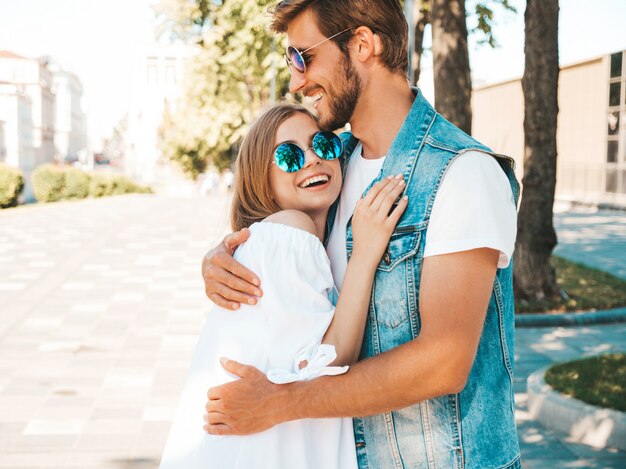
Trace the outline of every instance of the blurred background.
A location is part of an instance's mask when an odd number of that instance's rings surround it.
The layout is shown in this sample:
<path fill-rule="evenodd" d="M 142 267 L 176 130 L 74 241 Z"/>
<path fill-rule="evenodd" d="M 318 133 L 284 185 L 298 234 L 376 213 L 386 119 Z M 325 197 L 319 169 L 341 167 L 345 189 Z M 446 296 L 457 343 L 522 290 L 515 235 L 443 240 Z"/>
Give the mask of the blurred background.
<path fill-rule="evenodd" d="M 154 187 L 183 190 L 178 176 L 207 179 L 206 188 L 215 184 L 215 174 L 230 166 L 245 127 L 262 106 L 286 95 L 288 74 L 283 61 L 284 39 L 267 33 L 267 8 L 272 1 L 223 2 L 174 0 L 113 0 L 105 2 L 72 0 L 0 0 L 0 161 L 23 171 L 26 186 L 21 201 L 34 200 L 31 178 L 33 170 L 42 164 L 73 165 L 89 171 L 113 171 Z M 621 53 L 626 47 L 626 4 L 618 0 L 595 2 L 592 6 L 581 0 L 561 1 L 559 25 L 560 96 L 559 155 L 557 199 L 624 205 L 626 190 L 625 144 L 618 144 L 623 138 Z M 523 170 L 523 102 L 521 80 L 524 69 L 524 2 L 518 0 L 466 1 L 470 79 L 464 85 L 471 98 L 471 112 L 464 127 L 484 143 L 517 159 L 519 176 Z M 427 98 L 439 108 L 435 94 L 432 31 L 429 0 L 411 3 L 413 30 L 411 79 L 418 84 Z"/>

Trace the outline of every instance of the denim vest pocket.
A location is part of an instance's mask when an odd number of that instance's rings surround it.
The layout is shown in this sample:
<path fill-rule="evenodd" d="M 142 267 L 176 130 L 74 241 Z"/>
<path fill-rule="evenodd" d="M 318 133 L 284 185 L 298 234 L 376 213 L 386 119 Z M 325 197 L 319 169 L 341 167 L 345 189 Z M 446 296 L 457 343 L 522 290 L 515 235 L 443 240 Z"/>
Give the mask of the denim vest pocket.
<path fill-rule="evenodd" d="M 374 347 L 375 353 L 380 353 L 399 345 L 413 338 L 411 315 L 416 313 L 417 303 L 415 275 L 418 269 L 419 259 L 418 253 L 423 231 L 414 225 L 397 227 L 392 235 L 384 255 L 378 265 L 373 288 L 372 313 L 376 323 L 370 325 L 376 327 L 377 331 L 376 335 L 380 341 L 379 345 Z"/>
<path fill-rule="evenodd" d="M 385 253 L 378 266 L 377 269 L 381 271 L 388 272 L 392 271 L 400 262 L 416 254 L 419 248 L 422 231 L 417 231 L 416 226 L 405 226 L 396 228 L 391 237 Z"/>

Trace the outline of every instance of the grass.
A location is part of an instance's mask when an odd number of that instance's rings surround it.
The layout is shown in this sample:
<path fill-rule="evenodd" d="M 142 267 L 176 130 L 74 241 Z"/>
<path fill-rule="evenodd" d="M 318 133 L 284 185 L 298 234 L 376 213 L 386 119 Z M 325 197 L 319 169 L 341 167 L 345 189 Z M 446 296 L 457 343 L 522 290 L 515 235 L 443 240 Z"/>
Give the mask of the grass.
<path fill-rule="evenodd" d="M 604 407 L 626 412 L 626 354 L 622 353 L 610 354 L 554 365 L 546 372 L 545 381 L 556 390 L 584 402 L 597 406 Z"/>
<path fill-rule="evenodd" d="M 626 281 L 605 272 L 566 260 L 556 256 L 552 256 L 552 263 L 555 269 L 558 285 L 564 294 L 562 298 L 545 300 L 537 302 L 531 301 L 520 301 L 516 306 L 516 311 L 525 313 L 544 312 L 553 312 L 558 313 L 575 311 L 608 309 L 626 306 Z"/>

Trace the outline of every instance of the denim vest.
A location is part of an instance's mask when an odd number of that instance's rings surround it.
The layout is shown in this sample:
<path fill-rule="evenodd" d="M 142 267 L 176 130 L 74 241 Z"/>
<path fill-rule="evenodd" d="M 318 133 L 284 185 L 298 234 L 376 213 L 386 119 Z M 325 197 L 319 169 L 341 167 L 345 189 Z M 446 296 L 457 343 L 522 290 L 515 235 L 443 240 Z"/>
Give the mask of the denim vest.
<path fill-rule="evenodd" d="M 520 467 L 520 454 L 514 416 L 513 371 L 514 341 L 514 309 L 512 283 L 512 265 L 497 272 L 476 357 L 464 390 L 458 394 L 441 396 L 406 408 L 373 416 L 353 419 L 359 469 L 444 468 L 501 468 Z M 377 355 L 412 340 L 420 334 L 421 322 L 418 302 L 422 262 L 428 225 L 434 200 L 445 171 L 456 157 L 469 150 L 479 150 L 495 157 L 508 178 L 517 202 L 519 188 L 513 172 L 513 159 L 495 154 L 437 114 L 418 90 L 417 95 L 409 114 L 388 153 L 379 177 L 371 184 L 388 175 L 404 174 L 409 204 L 391 238 L 386 252 L 376 271 L 361 355 L 361 359 Z M 347 149 L 346 162 L 356 144 L 356 139 L 343 133 Z M 348 223 L 346 236 L 348 259 L 352 253 L 352 223 Z M 332 227 L 336 210 L 334 206 L 329 213 L 328 228 Z"/>

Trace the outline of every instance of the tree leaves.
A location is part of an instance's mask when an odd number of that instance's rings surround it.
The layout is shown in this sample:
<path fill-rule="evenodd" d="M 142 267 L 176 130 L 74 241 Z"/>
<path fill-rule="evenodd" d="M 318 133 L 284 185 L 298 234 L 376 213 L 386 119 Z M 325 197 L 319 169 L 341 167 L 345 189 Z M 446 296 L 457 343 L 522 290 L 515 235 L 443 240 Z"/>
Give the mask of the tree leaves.
<path fill-rule="evenodd" d="M 199 47 L 190 62 L 185 79 L 183 97 L 175 112 L 166 119 L 162 128 L 161 149 L 166 156 L 179 163 L 186 173 L 195 179 L 210 163 L 220 168 L 229 166 L 248 125 L 261 108 L 272 101 L 270 94 L 271 83 L 275 76 L 277 90 L 285 90 L 290 76 L 281 57 L 285 40 L 276 37 L 268 30 L 269 16 L 265 11 L 275 0 L 216 1 L 212 0 L 161 0 L 157 7 L 163 33 Z"/>

